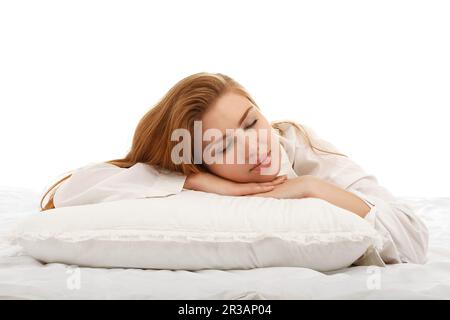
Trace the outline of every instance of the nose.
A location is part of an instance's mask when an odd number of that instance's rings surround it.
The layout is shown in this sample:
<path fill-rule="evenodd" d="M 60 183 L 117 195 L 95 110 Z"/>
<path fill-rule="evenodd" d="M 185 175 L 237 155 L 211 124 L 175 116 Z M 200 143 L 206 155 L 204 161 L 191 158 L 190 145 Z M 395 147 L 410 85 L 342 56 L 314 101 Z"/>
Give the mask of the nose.
<path fill-rule="evenodd" d="M 266 132 L 259 132 L 265 130 L 249 130 L 245 131 L 238 131 L 235 137 L 236 138 L 235 142 L 237 146 L 237 159 L 238 163 L 252 164 L 256 164 L 262 160 L 267 154 L 270 149 L 269 146 L 270 139 Z"/>
<path fill-rule="evenodd" d="M 248 157 L 247 158 L 247 163 L 252 164 L 256 164 L 262 161 L 267 154 L 269 150 L 267 139 L 264 135 L 259 134 L 256 139 L 252 140 L 251 139 L 247 140 L 246 141 L 246 148 Z"/>

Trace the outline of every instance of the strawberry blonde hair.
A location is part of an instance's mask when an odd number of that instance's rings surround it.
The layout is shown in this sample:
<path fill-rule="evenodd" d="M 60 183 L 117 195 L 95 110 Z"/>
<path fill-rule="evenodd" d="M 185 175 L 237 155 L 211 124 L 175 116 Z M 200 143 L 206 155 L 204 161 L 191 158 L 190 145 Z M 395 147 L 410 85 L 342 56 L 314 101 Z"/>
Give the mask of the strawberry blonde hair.
<path fill-rule="evenodd" d="M 139 122 L 135 130 L 130 151 L 124 158 L 106 161 L 106 162 L 122 168 L 128 168 L 137 163 L 142 163 L 181 173 L 186 175 L 207 170 L 203 165 L 188 163 L 175 164 L 171 159 L 172 148 L 179 142 L 170 140 L 173 130 L 182 128 L 190 131 L 192 138 L 193 134 L 194 121 L 200 120 L 207 109 L 222 95 L 229 92 L 239 93 L 259 108 L 254 100 L 242 86 L 230 77 L 220 73 L 207 73 L 203 72 L 188 76 L 174 85 L 153 108 L 148 111 Z M 53 200 L 55 192 L 62 182 L 71 177 L 69 174 L 51 186 L 42 197 L 40 204 L 41 211 L 55 208 Z M 299 131 L 311 149 L 333 154 L 343 155 L 342 154 L 328 151 L 313 146 L 307 133 L 301 125 L 290 121 L 280 121 L 271 123 L 274 128 L 280 130 L 283 123 L 290 123 Z M 43 202 L 48 195 L 48 200 L 44 207 Z"/>

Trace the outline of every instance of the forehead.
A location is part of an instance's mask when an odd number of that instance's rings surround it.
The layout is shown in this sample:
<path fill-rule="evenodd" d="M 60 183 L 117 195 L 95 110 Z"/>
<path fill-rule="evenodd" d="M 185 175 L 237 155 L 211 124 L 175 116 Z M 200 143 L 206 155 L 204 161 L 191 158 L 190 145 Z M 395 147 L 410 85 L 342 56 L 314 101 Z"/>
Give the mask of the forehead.
<path fill-rule="evenodd" d="M 218 98 L 213 105 L 211 105 L 205 113 L 202 118 L 203 123 L 202 124 L 204 130 L 215 128 L 221 130 L 223 133 L 226 129 L 230 129 L 239 127 L 239 121 L 248 108 L 254 105 L 245 97 L 239 93 L 229 92 Z"/>

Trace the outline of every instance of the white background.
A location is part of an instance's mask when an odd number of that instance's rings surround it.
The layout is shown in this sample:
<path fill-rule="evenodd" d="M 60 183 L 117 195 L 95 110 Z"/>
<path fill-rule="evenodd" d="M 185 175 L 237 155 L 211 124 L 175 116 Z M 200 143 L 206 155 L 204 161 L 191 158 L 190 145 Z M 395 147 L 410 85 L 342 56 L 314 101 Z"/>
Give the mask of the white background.
<path fill-rule="evenodd" d="M 449 196 L 450 154 L 448 150 L 450 93 L 450 1 L 440 1 L 158 1 L 15 1 L 0 1 L 0 125 L 1 147 L 0 185 L 30 187 L 42 192 L 66 172 L 89 163 L 123 157 L 127 153 L 136 124 L 143 114 L 158 101 L 171 86 L 187 75 L 202 71 L 224 73 L 234 78 L 249 90 L 269 120 L 290 119 L 309 126 L 357 162 L 367 171 L 377 176 L 380 183 L 399 196 Z"/>

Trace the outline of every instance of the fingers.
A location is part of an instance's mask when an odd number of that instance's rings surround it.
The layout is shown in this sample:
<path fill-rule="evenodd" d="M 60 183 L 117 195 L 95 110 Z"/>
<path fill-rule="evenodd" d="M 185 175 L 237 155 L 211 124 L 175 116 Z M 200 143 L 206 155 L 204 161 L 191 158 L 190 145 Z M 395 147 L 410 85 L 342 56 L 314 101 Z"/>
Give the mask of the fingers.
<path fill-rule="evenodd" d="M 275 186 L 273 185 L 264 185 L 256 183 L 245 183 L 247 184 L 243 184 L 241 188 L 238 193 L 240 193 L 237 195 L 248 195 L 267 192 L 274 190 Z"/>
<path fill-rule="evenodd" d="M 285 182 L 287 179 L 287 175 L 281 175 L 283 176 L 278 176 L 277 178 L 272 181 L 272 183 L 280 184 L 281 183 Z"/>
<path fill-rule="evenodd" d="M 278 185 L 284 183 L 287 179 L 287 175 L 281 175 L 283 176 L 279 176 L 273 180 L 268 182 L 260 183 L 262 185 Z"/>
<path fill-rule="evenodd" d="M 244 183 L 240 184 L 239 189 L 240 190 L 236 190 L 237 195 L 250 195 L 269 192 L 275 189 L 276 186 L 281 184 L 285 182 L 287 179 L 287 175 L 282 175 L 284 176 L 280 176 L 273 180 L 268 182 L 258 183 Z"/>

